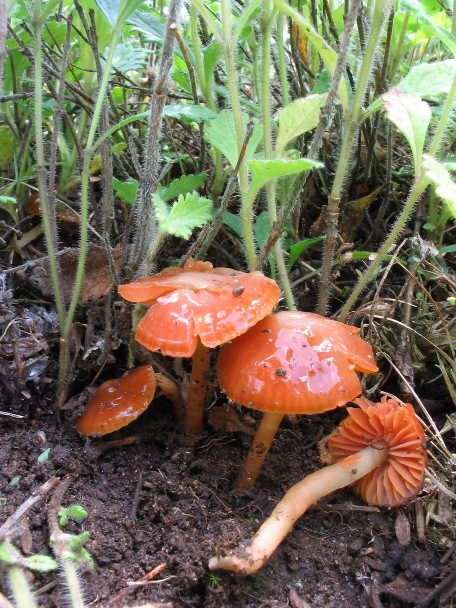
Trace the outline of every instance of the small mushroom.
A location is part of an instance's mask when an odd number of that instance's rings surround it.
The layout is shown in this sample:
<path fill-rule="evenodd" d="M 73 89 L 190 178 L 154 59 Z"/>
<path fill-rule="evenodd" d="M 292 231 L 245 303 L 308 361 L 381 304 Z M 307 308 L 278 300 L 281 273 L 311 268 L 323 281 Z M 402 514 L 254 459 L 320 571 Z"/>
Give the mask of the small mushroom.
<path fill-rule="evenodd" d="M 383 398 L 379 404 L 362 397 L 354 401 L 360 408 L 348 408 L 348 416 L 328 439 L 328 448 L 334 463 L 315 472 L 291 487 L 247 545 L 228 555 L 212 557 L 209 562 L 210 570 L 223 569 L 246 575 L 252 574 L 265 564 L 275 550 L 309 506 L 333 491 L 351 484 L 364 500 L 373 505 L 395 507 L 405 503 L 418 494 L 423 487 L 427 457 L 423 430 L 411 404 L 402 404 L 395 397 Z"/>
<path fill-rule="evenodd" d="M 129 372 L 121 378 L 107 381 L 100 386 L 90 401 L 85 411 L 77 423 L 77 431 L 84 436 L 96 437 L 111 433 L 126 426 L 135 420 L 148 408 L 154 397 L 157 388 L 172 401 L 178 415 L 181 415 L 182 405 L 181 399 L 177 392 L 177 388 L 173 382 L 161 374 L 155 374 L 152 365 L 143 365 Z"/>
<path fill-rule="evenodd" d="M 217 361 L 217 373 L 219 384 L 230 400 L 265 413 L 253 441 L 237 485 L 248 489 L 252 487 L 284 416 L 288 414 L 317 414 L 342 406 L 361 394 L 362 387 L 356 371 L 370 373 L 378 371 L 371 346 L 359 337 L 357 328 L 312 313 L 289 311 L 282 311 L 269 316 L 258 323 L 247 332 L 223 348 Z"/>
<path fill-rule="evenodd" d="M 279 299 L 280 289 L 276 283 L 259 272 L 244 273 L 225 268 L 213 268 L 211 263 L 190 260 L 183 268 L 168 268 L 154 276 L 141 278 L 131 283 L 119 286 L 119 294 L 128 301 L 151 305 L 137 327 L 135 337 L 138 342 L 151 351 L 160 351 L 164 356 L 179 357 L 192 357 L 192 370 L 186 408 L 185 427 L 190 434 L 199 435 L 202 431 L 203 408 L 210 362 L 209 350 L 240 335 L 272 311 Z"/>

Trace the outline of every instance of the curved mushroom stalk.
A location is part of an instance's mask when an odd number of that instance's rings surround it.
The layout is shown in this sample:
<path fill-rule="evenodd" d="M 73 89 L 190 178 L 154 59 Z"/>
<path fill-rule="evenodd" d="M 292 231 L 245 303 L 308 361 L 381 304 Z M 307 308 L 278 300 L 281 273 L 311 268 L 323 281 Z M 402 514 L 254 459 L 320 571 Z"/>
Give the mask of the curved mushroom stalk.
<path fill-rule="evenodd" d="M 406 502 L 420 491 L 424 482 L 424 471 L 427 464 L 427 453 L 424 447 L 424 433 L 411 404 L 402 405 L 396 398 L 385 398 L 379 403 L 373 403 L 363 397 L 356 400 L 359 408 L 347 408 L 349 415 L 329 438 L 328 447 L 332 460 L 336 462 L 310 475 L 293 486 L 286 494 L 246 547 L 242 547 L 233 553 L 222 557 L 212 557 L 209 562 L 210 570 L 223 569 L 246 575 L 254 573 L 266 562 L 294 525 L 311 504 L 328 494 L 347 485 L 354 484 L 357 492 L 370 504 L 382 506 L 397 506 Z"/>
<path fill-rule="evenodd" d="M 369 446 L 357 454 L 315 472 L 291 487 L 275 508 L 268 519 L 264 522 L 247 546 L 239 548 L 236 552 L 222 557 L 214 556 L 209 561 L 210 570 L 223 569 L 244 575 L 249 575 L 254 573 L 266 563 L 275 550 L 288 534 L 296 522 L 312 504 L 328 494 L 358 480 L 384 462 L 389 452 L 385 449 L 379 449 Z"/>

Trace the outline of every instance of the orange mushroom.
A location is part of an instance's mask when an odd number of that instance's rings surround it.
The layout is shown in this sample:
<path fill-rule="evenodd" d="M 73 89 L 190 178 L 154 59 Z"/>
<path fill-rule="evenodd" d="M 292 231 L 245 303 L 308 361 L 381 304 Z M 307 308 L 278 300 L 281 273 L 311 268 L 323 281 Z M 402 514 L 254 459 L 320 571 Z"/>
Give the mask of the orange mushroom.
<path fill-rule="evenodd" d="M 314 502 L 334 491 L 347 485 L 353 484 L 357 492 L 371 505 L 395 507 L 408 501 L 419 493 L 423 487 L 427 455 L 424 432 L 411 404 L 402 405 L 395 397 L 383 398 L 380 403 L 374 403 L 362 397 L 355 400 L 360 409 L 348 408 L 349 415 L 329 438 L 328 447 L 335 463 L 316 471 L 291 487 L 247 545 L 228 555 L 212 557 L 209 562 L 210 570 L 223 569 L 242 574 L 252 574 L 265 564 L 277 547 L 287 535 L 296 522 Z"/>
<path fill-rule="evenodd" d="M 378 371 L 370 345 L 359 337 L 357 328 L 310 313 L 289 311 L 282 311 L 265 318 L 247 332 L 223 348 L 217 361 L 217 373 L 219 384 L 230 400 L 265 413 L 253 441 L 237 485 L 243 488 L 252 487 L 285 414 L 317 414 L 342 406 L 361 394 L 362 388 L 356 370 L 368 373 Z"/>
<path fill-rule="evenodd" d="M 183 268 L 168 268 L 154 276 L 141 278 L 131 283 L 119 286 L 119 294 L 127 300 L 151 306 L 137 326 L 135 337 L 138 342 L 151 351 L 160 351 L 164 356 L 181 357 L 192 357 L 192 370 L 186 408 L 185 427 L 189 433 L 197 435 L 202 432 L 203 408 L 210 362 L 209 350 L 240 335 L 272 311 L 279 299 L 280 289 L 276 283 L 259 272 L 245 273 L 226 268 L 214 268 L 210 263 L 190 260 Z"/>
<path fill-rule="evenodd" d="M 90 401 L 85 411 L 77 423 L 77 431 L 84 436 L 98 437 L 115 431 L 126 426 L 135 420 L 148 408 L 154 397 L 157 386 L 172 401 L 179 416 L 182 406 L 180 397 L 177 393 L 174 383 L 161 374 L 155 374 L 152 365 L 144 365 L 129 372 L 121 378 L 107 381 L 100 386 Z"/>

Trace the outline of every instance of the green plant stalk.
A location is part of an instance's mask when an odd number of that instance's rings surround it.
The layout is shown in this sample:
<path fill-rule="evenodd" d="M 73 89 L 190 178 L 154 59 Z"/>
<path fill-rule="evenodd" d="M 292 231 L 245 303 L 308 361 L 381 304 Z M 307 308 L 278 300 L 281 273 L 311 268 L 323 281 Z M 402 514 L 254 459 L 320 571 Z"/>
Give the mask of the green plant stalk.
<path fill-rule="evenodd" d="M 62 192 L 66 192 L 68 190 L 67 185 L 70 181 L 71 176 L 79 156 L 78 148 L 74 143 L 68 163 L 65 163 L 62 168 L 62 172 L 60 182 L 60 188 Z M 83 108 L 81 111 L 81 116 L 77 133 L 78 133 L 79 142 L 82 143 L 85 133 L 88 117 L 87 113 Z"/>
<path fill-rule="evenodd" d="M 283 105 L 288 105 L 289 101 L 288 83 L 286 65 L 285 52 L 285 48 L 283 32 L 285 24 L 285 16 L 283 13 L 279 13 L 277 21 L 277 47 L 279 63 L 280 80 L 281 84 Z"/>
<path fill-rule="evenodd" d="M 238 82 L 235 63 L 235 48 L 234 41 L 232 37 L 231 4 L 229 0 L 221 0 L 221 8 L 223 39 L 223 46 L 225 62 L 225 67 L 227 75 L 227 85 L 229 94 L 229 98 L 233 114 L 236 136 L 238 156 L 241 152 L 245 136 L 245 132 L 243 124 L 241 107 L 239 95 Z M 244 202 L 248 187 L 248 179 L 247 166 L 244 159 L 239 168 L 239 183 L 242 205 L 241 214 L 244 215 Z M 252 265 L 255 261 L 248 257 L 249 263 Z"/>
<path fill-rule="evenodd" d="M 261 98 L 261 105 L 263 129 L 264 155 L 266 160 L 273 159 L 274 155 L 272 140 L 270 92 L 271 48 L 271 44 L 272 28 L 275 22 L 278 12 L 277 7 L 270 11 L 270 4 L 269 0 L 264 0 L 262 10 L 262 26 L 261 39 L 262 43 Z M 279 276 L 281 286 L 284 292 L 288 308 L 291 310 L 296 310 L 294 299 L 289 280 L 280 239 L 278 239 L 274 246 L 275 261 Z M 277 180 L 273 180 L 265 186 L 267 202 L 270 227 L 277 221 L 277 215 L 276 192 Z M 252 219 L 252 213 L 248 215 Z M 252 265 L 256 262 L 256 254 L 255 259 Z"/>
<path fill-rule="evenodd" d="M 396 221 L 389 235 L 377 254 L 369 267 L 365 272 L 348 299 L 345 303 L 338 318 L 343 322 L 359 296 L 371 280 L 390 248 L 394 243 L 400 234 L 411 213 L 416 202 L 429 184 L 429 180 L 424 175 L 419 175 L 415 177 L 415 183 L 412 189 L 402 212 Z M 456 98 L 456 76 L 455 76 L 443 108 L 439 123 L 429 149 L 429 154 L 435 156 L 441 143 L 451 110 Z"/>
<path fill-rule="evenodd" d="M 224 44 L 224 40 L 211 13 L 207 8 L 205 2 L 202 0 L 191 0 L 192 5 L 194 5 L 203 18 L 212 34 L 213 34 L 216 40 L 223 46 Z"/>
<path fill-rule="evenodd" d="M 76 565 L 71 555 L 67 556 L 65 554 L 65 549 L 62 553 L 61 563 L 63 568 L 66 584 L 71 600 L 71 608 L 85 608 L 82 590 L 80 584 Z"/>
<path fill-rule="evenodd" d="M 401 28 L 398 39 L 395 45 L 395 55 L 389 76 L 391 83 L 395 83 L 396 79 L 395 77 L 401 60 L 403 56 L 402 51 L 403 45 L 405 38 L 407 30 L 408 23 L 410 16 L 410 10 L 406 10 L 403 16 L 403 20 Z"/>
<path fill-rule="evenodd" d="M 26 576 L 22 568 L 17 565 L 12 565 L 7 568 L 7 574 L 8 580 L 17 608 L 37 608 L 37 605 L 35 601 Z"/>
<path fill-rule="evenodd" d="M 353 147 L 356 143 L 362 109 L 371 71 L 384 22 L 389 10 L 391 0 L 376 0 L 374 8 L 372 25 L 352 105 L 351 115 L 347 120 L 347 124 L 341 151 L 328 203 L 326 229 L 326 239 L 324 249 L 322 272 L 320 283 L 320 290 L 317 311 L 321 316 L 325 314 L 331 289 L 330 275 L 336 242 L 341 198 L 344 184 L 350 163 Z"/>
<path fill-rule="evenodd" d="M 60 328 L 62 332 L 65 322 L 65 308 L 62 293 L 56 254 L 56 244 L 53 237 L 55 233 L 56 221 L 55 212 L 53 218 L 47 203 L 45 161 L 43 135 L 43 97 L 42 48 L 41 43 L 43 24 L 43 18 L 40 11 L 42 4 L 40 0 L 34 0 L 33 9 L 34 7 L 33 22 L 34 38 L 33 42 L 35 63 L 35 90 L 34 107 L 35 141 L 37 167 L 36 171 L 42 214 L 42 218 L 50 271 Z"/>

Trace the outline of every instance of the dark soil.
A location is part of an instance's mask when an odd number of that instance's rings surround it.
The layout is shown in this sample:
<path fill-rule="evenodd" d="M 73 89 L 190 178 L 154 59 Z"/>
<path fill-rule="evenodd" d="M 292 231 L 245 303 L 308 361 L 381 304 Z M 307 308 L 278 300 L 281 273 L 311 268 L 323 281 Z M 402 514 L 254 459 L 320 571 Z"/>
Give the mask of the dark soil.
<path fill-rule="evenodd" d="M 1 524 L 42 484 L 54 476 L 75 475 L 62 504 L 82 504 L 89 513 L 86 521 L 69 523 L 65 529 L 78 535 L 84 530 L 91 532 L 87 545 L 96 566 L 82 575 L 88 605 L 95 607 L 140 605 L 146 602 L 170 603 L 173 607 L 322 607 L 333 608 L 433 606 L 452 606 L 448 585 L 440 595 L 438 585 L 452 577 L 454 558 L 441 560 L 445 550 L 438 551 L 429 538 L 420 542 L 415 533 L 415 504 L 396 512 L 365 507 L 350 490 L 338 492 L 317 505 L 302 518 L 265 567 L 252 577 L 241 578 L 225 573 L 210 573 L 206 565 L 210 556 L 248 540 L 289 486 L 319 466 L 316 442 L 343 418 L 343 412 L 285 422 L 268 458 L 253 492 L 237 491 L 234 482 L 250 440 L 248 432 L 214 432 L 210 427 L 202 438 L 192 439 L 180 430 L 166 400 L 160 399 L 136 422 L 115 438 L 136 437 L 137 443 L 106 449 L 101 442 L 82 440 L 74 430 L 83 406 L 65 412 L 62 424 L 57 427 L 46 405 L 53 400 L 49 388 L 38 383 L 31 391 L 42 395 L 32 420 L 0 417 Z M 29 511 L 22 521 L 23 535 L 15 543 L 28 553 L 50 553 L 47 520 L 47 505 L 52 492 Z M 59 608 L 67 604 L 60 574 L 36 575 L 34 589 L 45 589 L 38 597 L 42 606 Z M 20 403 L 13 407 L 5 388 L 0 409 L 21 413 Z M 131 586 L 157 567 L 156 576 L 142 585 Z M 43 463 L 39 457 L 49 447 L 48 459 Z M 24 390 L 20 402 L 32 397 Z M 242 425 L 245 411 L 236 413 Z M 21 477 L 15 486 L 8 485 L 17 476 Z M 120 600 L 115 596 L 126 591 Z"/>

